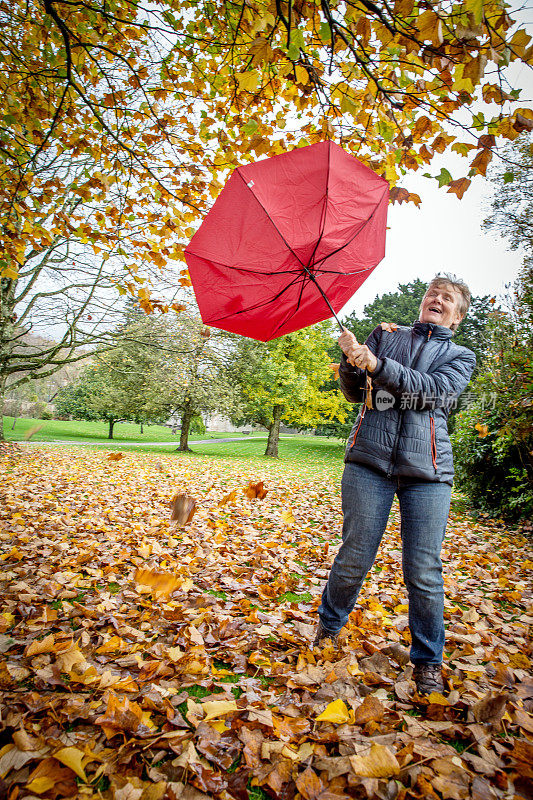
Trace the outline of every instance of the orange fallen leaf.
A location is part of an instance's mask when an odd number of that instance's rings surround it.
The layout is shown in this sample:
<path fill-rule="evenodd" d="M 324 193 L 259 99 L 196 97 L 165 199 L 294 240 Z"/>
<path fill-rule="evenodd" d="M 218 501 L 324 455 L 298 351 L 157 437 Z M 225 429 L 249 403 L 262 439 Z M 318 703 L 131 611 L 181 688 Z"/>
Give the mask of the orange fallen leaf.
<path fill-rule="evenodd" d="M 362 777 L 379 778 L 389 778 L 400 773 L 400 766 L 394 753 L 388 747 L 378 744 L 372 744 L 368 755 L 356 755 L 350 756 L 350 763 L 355 774 Z"/>
<path fill-rule="evenodd" d="M 116 731 L 120 730 L 132 733 L 138 736 L 145 736 L 150 734 L 156 726 L 151 720 L 149 712 L 145 711 L 135 702 L 116 695 L 110 692 L 107 703 L 107 707 L 104 713 L 95 719 L 95 724 L 100 725 L 109 738 L 115 735 Z"/>
<path fill-rule="evenodd" d="M 267 494 L 267 490 L 264 489 L 264 485 L 262 481 L 255 483 L 254 484 L 251 480 L 248 485 L 244 490 L 245 496 L 249 499 L 264 499 Z"/>
<path fill-rule="evenodd" d="M 50 634 L 41 640 L 35 640 L 29 644 L 25 651 L 25 656 L 30 657 L 45 653 L 50 653 L 54 651 L 55 638 L 53 634 Z"/>
<path fill-rule="evenodd" d="M 222 506 L 228 503 L 229 502 L 234 502 L 237 496 L 237 490 L 232 490 L 231 492 L 227 494 L 219 501 L 218 506 Z"/>

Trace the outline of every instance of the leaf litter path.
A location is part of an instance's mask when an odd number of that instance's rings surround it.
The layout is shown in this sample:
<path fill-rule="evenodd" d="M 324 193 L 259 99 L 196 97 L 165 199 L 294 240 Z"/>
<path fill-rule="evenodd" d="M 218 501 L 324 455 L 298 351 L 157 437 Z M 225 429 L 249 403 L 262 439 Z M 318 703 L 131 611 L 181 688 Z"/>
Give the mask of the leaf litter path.
<path fill-rule="evenodd" d="M 1 703 L 0 796 L 15 800 L 38 798 L 107 798 L 118 800 L 233 800 L 341 800 L 345 798 L 530 798 L 533 773 L 533 687 L 529 630 L 533 618 L 527 584 L 532 564 L 526 539 L 506 533 L 501 524 L 452 515 L 443 554 L 447 595 L 447 696 L 416 697 L 408 657 L 407 604 L 401 577 L 401 555 L 397 512 L 392 513 L 377 563 L 363 589 L 360 602 L 341 638 L 341 649 L 310 650 L 320 593 L 338 543 L 341 523 L 338 477 L 309 480 L 276 464 L 248 469 L 243 461 L 190 461 L 172 457 L 91 452 L 11 447 L 0 461 L 0 673 Z M 194 495 L 200 509 L 181 531 L 170 525 L 170 501 L 176 491 Z M 257 481 L 264 481 L 267 497 L 258 498 Z"/>

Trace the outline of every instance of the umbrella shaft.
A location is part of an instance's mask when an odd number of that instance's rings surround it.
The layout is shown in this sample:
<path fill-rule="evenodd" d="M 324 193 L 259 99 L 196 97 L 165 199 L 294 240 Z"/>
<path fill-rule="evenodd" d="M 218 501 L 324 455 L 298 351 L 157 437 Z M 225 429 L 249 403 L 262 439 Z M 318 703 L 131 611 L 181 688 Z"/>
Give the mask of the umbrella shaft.
<path fill-rule="evenodd" d="M 324 299 L 337 323 L 341 332 L 344 332 L 344 327 L 337 316 L 330 302 L 325 293 L 314 276 L 307 267 L 304 266 L 304 268 L 307 273 L 309 277 L 314 283 Z"/>

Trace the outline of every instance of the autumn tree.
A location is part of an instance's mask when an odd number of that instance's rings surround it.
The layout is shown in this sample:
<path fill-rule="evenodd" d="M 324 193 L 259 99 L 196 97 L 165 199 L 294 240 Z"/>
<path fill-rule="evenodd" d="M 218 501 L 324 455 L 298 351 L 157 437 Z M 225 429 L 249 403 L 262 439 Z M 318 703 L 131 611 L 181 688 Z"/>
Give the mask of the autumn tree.
<path fill-rule="evenodd" d="M 221 173 L 245 158 L 280 152 L 296 144 L 333 137 L 393 184 L 392 200 L 418 199 L 396 185 L 404 173 L 428 166 L 435 155 L 450 149 L 469 159 L 464 173 L 484 175 L 498 137 L 512 140 L 533 126 L 533 111 L 516 106 L 520 91 L 507 85 L 506 68 L 513 62 L 531 63 L 531 37 L 514 23 L 503 0 L 448 0 L 437 6 L 414 0 L 398 0 L 394 4 L 351 0 L 342 4 L 256 0 L 244 2 L 158 0 L 146 10 L 126 0 L 116 0 L 111 11 L 106 3 L 83 4 L 16 0 L 1 7 L 3 16 L 0 81 L 4 112 L 0 133 L 4 167 L 0 174 L 4 272 L 12 278 L 30 245 L 40 251 L 50 243 L 42 226 L 33 225 L 31 214 L 36 202 L 53 203 L 52 231 L 71 232 L 58 202 L 66 176 L 59 174 L 44 183 L 37 169 L 39 158 L 55 154 L 89 155 L 97 164 L 80 187 L 80 195 L 105 194 L 109 184 L 122 186 L 123 207 L 86 224 L 83 234 L 89 241 L 102 242 L 102 226 L 117 244 L 124 233 L 139 231 L 136 215 L 140 208 L 146 235 L 133 240 L 134 253 L 165 262 L 189 236 L 188 228 L 220 186 Z M 466 175 L 454 179 L 440 171 L 439 184 L 461 196 L 471 181 Z M 287 119 L 294 119 L 296 130 L 286 130 Z"/>
<path fill-rule="evenodd" d="M 112 440 L 114 425 L 122 421 L 133 421 L 141 423 L 157 421 L 168 417 L 168 407 L 158 393 L 158 388 L 163 382 L 168 356 L 165 346 L 167 334 L 165 320 L 148 316 L 133 306 L 129 306 L 123 322 L 112 332 L 113 344 L 96 352 L 93 357 L 91 365 L 84 370 L 78 381 L 62 389 L 54 399 L 57 413 L 70 415 L 77 419 L 104 420 L 109 424 L 108 438 Z"/>
<path fill-rule="evenodd" d="M 331 324 L 322 323 L 265 343 L 258 342 L 242 337 L 236 341 L 230 373 L 241 394 L 242 412 L 234 417 L 237 422 L 256 423 L 266 428 L 269 433 L 265 456 L 278 457 L 279 432 L 281 424 L 304 428 L 313 427 L 322 421 L 345 417 L 345 404 L 338 390 L 321 391 L 321 387 L 331 374 L 328 349 L 331 345 Z"/>
<path fill-rule="evenodd" d="M 533 308 L 533 140 L 530 134 L 523 134 L 519 139 L 505 147 L 506 160 L 493 166 L 488 175 L 494 190 L 490 213 L 484 223 L 484 227 L 507 240 L 511 250 L 522 250 L 524 255 L 523 264 L 519 279 L 520 285 L 518 292 L 520 297 L 526 301 L 526 306 L 523 310 L 527 315 Z"/>
<path fill-rule="evenodd" d="M 192 423 L 195 417 L 214 412 L 222 412 L 228 416 L 235 411 L 238 401 L 236 392 L 227 371 L 229 338 L 226 334 L 206 328 L 199 319 L 183 312 L 177 319 L 167 322 L 167 344 L 172 356 L 167 358 L 160 385 L 156 386 L 152 382 L 151 391 L 155 393 L 154 402 L 163 402 L 172 414 L 177 414 L 181 418 L 179 451 L 190 451 L 189 438 Z"/>
<path fill-rule="evenodd" d="M 0 407 L 7 386 L 13 389 L 36 377 L 40 379 L 96 350 L 105 340 L 101 334 L 115 324 L 117 290 L 136 297 L 146 312 L 182 308 L 172 288 L 162 301 L 155 299 L 148 288 L 156 270 L 159 291 L 162 286 L 161 269 L 182 257 L 177 237 L 190 235 L 189 225 L 199 212 L 192 195 L 207 192 L 211 173 L 199 163 L 215 156 L 205 137 L 202 145 L 193 107 L 202 94 L 202 83 L 195 88 L 195 63 L 185 64 L 182 73 L 163 74 L 168 47 L 163 44 L 156 19 L 127 2 L 93 7 L 46 2 L 16 2 L 1 6 L 0 86 L 4 112 L 0 125 L 0 209 L 2 240 L 0 295 Z M 173 270 L 173 287 L 189 284 L 184 265 Z M 39 334 L 49 342 L 40 349 L 26 346 L 29 334 Z M 164 111 L 159 107 L 171 87 L 175 96 Z M 193 81 L 187 89 L 181 84 L 187 79 Z"/>

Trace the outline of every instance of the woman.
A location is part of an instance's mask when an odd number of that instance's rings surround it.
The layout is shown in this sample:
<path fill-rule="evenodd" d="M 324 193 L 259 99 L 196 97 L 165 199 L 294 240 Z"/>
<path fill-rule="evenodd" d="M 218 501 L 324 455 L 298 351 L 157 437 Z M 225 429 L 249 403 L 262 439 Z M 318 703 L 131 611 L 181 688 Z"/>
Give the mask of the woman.
<path fill-rule="evenodd" d="M 343 355 L 339 373 L 341 388 L 348 401 L 359 402 L 370 376 L 372 402 L 367 401 L 359 414 L 348 441 L 342 482 L 343 542 L 333 564 L 319 610 L 320 619 L 315 644 L 329 637 L 334 641 L 353 608 L 365 577 L 372 566 L 386 526 L 394 495 L 399 497 L 404 577 L 409 599 L 409 624 L 412 641 L 410 657 L 414 667 L 413 675 L 419 694 L 444 691 L 441 668 L 444 643 L 444 594 L 440 553 L 448 518 L 453 477 L 453 461 L 447 426 L 448 412 L 467 385 L 475 366 L 475 356 L 470 350 L 452 343 L 453 333 L 467 312 L 471 297 L 467 285 L 451 276 L 436 276 L 430 283 L 420 306 L 419 319 L 412 327 L 381 326 L 376 328 L 362 346 L 347 329 L 338 339 Z"/>

